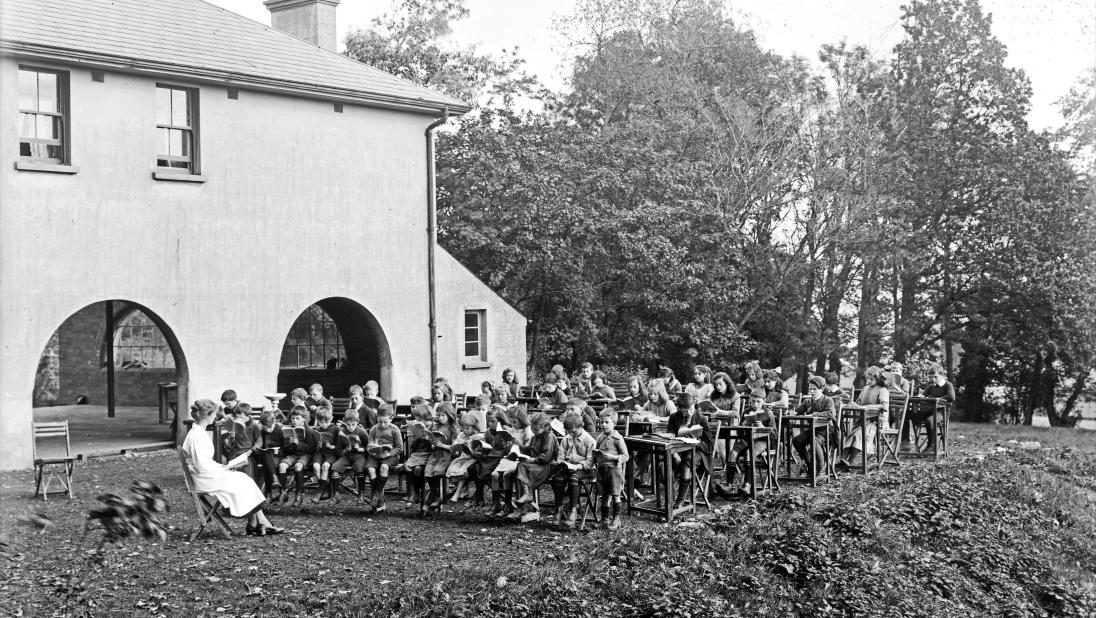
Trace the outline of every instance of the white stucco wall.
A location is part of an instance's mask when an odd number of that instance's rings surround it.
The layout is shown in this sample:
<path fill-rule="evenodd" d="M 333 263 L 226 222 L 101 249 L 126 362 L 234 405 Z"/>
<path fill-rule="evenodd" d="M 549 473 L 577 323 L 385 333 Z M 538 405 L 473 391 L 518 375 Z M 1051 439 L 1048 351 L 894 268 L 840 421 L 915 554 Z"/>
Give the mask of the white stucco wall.
<path fill-rule="evenodd" d="M 19 132 L 17 59 L 0 58 L 0 444 L 0 470 L 30 466 L 31 399 L 38 356 L 53 331 L 72 313 L 93 302 L 115 298 L 137 302 L 159 315 L 177 337 L 190 370 L 189 398 L 217 397 L 224 388 L 235 388 L 243 400 L 258 401 L 275 387 L 282 345 L 292 321 L 309 305 L 326 297 L 345 297 L 360 303 L 376 317 L 388 340 L 392 358 L 391 396 L 402 399 L 427 389 L 430 378 L 425 226 L 427 203 L 424 128 L 433 120 L 426 116 L 345 105 L 343 113 L 334 113 L 332 103 L 239 90 L 239 100 L 228 100 L 224 87 L 158 80 L 199 89 L 201 172 L 208 180 L 199 184 L 153 180 L 157 141 L 154 79 L 108 72 L 103 83 L 92 82 L 90 70 L 54 66 L 69 71 L 71 164 L 80 168 L 76 175 L 16 171 Z M 510 341 L 515 351 L 498 354 L 519 369 L 524 366 L 524 335 L 519 340 L 501 337 L 494 342 Z M 476 289 L 477 302 L 498 303 L 489 290 Z M 439 315 L 460 312 L 446 305 L 458 296 L 439 302 Z M 447 281 L 457 282 L 462 275 L 450 264 Z M 453 338 L 445 326 L 438 328 L 445 341 Z"/>
<path fill-rule="evenodd" d="M 479 393 L 483 380 L 500 381 L 503 369 L 510 368 L 514 370 L 520 383 L 526 384 L 526 318 L 516 311 L 447 252 L 439 247 L 435 259 L 437 273 L 436 286 L 438 310 L 438 374 L 447 378 L 456 392 Z M 485 310 L 487 356 L 486 363 L 476 364 L 474 369 L 468 366 L 464 357 L 464 317 L 467 310 Z"/>

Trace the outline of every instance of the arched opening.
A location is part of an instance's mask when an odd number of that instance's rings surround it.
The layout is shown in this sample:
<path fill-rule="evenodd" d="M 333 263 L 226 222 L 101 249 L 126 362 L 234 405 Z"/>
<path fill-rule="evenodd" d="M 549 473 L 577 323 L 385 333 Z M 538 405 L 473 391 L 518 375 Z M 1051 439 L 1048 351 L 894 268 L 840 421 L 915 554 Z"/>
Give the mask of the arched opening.
<path fill-rule="evenodd" d="M 34 421 L 69 420 L 72 449 L 79 454 L 113 453 L 172 442 L 176 439 L 177 410 L 186 410 L 188 377 L 186 359 L 172 330 L 155 312 L 137 303 L 125 300 L 107 300 L 89 305 L 72 314 L 52 334 L 40 355 L 33 394 Z M 167 397 L 166 413 L 161 412 L 161 392 Z"/>
<path fill-rule="evenodd" d="M 363 384 L 369 380 L 376 380 L 380 386 L 382 397 L 389 398 L 391 393 L 391 356 L 387 340 L 376 318 L 361 304 L 346 298 L 332 297 L 321 300 L 303 310 L 290 327 L 282 349 L 278 381 L 278 391 L 286 393 L 298 387 L 307 389 L 313 383 L 321 384 L 327 397 L 346 397 L 351 384 Z"/>

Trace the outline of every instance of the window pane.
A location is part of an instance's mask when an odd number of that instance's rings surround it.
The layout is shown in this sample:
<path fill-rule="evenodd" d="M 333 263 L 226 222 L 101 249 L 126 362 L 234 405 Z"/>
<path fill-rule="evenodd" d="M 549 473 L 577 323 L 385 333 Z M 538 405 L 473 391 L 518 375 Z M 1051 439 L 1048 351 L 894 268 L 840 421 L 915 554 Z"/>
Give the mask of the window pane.
<path fill-rule="evenodd" d="M 22 110 L 37 110 L 37 72 L 21 69 L 19 72 L 19 108 Z"/>
<path fill-rule="evenodd" d="M 27 137 L 31 138 L 36 137 L 35 124 L 36 126 L 36 115 L 34 114 L 22 113 L 24 114 L 20 114 L 20 137 Z"/>
<path fill-rule="evenodd" d="M 183 147 L 183 133 L 181 130 L 169 129 L 168 134 L 169 140 L 167 154 L 174 156 L 184 156 Z"/>
<path fill-rule="evenodd" d="M 57 97 L 57 75 L 52 73 L 40 72 L 38 75 L 38 111 L 51 112 L 55 113 L 59 111 Z"/>
<path fill-rule="evenodd" d="M 478 343 L 465 343 L 465 356 L 472 357 L 479 357 L 479 347 Z"/>
<path fill-rule="evenodd" d="M 465 341 L 479 341 L 479 328 L 465 328 Z"/>
<path fill-rule="evenodd" d="M 60 118 L 55 116 L 45 115 L 38 115 L 36 118 L 36 136 L 40 139 L 59 139 L 60 131 Z"/>
<path fill-rule="evenodd" d="M 465 327 L 478 327 L 478 313 L 473 311 L 465 312 Z"/>
<path fill-rule="evenodd" d="M 171 125 L 190 127 L 189 92 L 182 90 L 171 90 Z"/>
<path fill-rule="evenodd" d="M 157 87 L 156 96 L 156 123 L 162 125 L 171 124 L 171 93 L 170 89 Z"/>

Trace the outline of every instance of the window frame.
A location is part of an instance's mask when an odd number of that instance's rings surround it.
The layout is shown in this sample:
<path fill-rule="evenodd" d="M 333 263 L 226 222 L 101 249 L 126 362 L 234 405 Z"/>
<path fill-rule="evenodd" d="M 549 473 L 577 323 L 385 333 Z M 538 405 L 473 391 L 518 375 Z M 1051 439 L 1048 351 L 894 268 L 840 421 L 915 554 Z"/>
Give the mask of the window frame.
<path fill-rule="evenodd" d="M 487 314 L 487 309 L 482 307 L 468 307 L 463 310 L 461 326 L 463 332 L 462 341 L 462 349 L 463 367 L 467 369 L 484 368 L 490 367 L 488 351 Z M 468 326 L 468 315 L 475 315 L 477 322 L 475 329 L 477 338 L 474 342 L 477 346 L 477 354 L 473 355 L 467 354 L 470 342 L 469 337 L 469 330 L 474 327 Z"/>
<path fill-rule="evenodd" d="M 155 124 L 157 135 L 157 147 L 154 160 L 154 177 L 158 179 L 174 176 L 192 177 L 201 178 L 200 117 L 200 109 L 199 88 L 174 83 L 156 82 L 155 86 L 158 96 L 160 88 L 170 91 L 181 91 L 186 94 L 191 125 L 187 126 L 160 123 L 157 117 Z M 160 165 L 160 159 L 185 161 L 185 159 L 166 153 L 161 153 L 159 148 L 161 131 L 180 130 L 189 133 L 189 141 L 190 153 L 189 168 Z"/>
<path fill-rule="evenodd" d="M 135 308 L 117 319 L 111 342 L 116 371 L 178 371 L 171 345 L 163 331 L 153 318 L 139 308 Z M 141 355 L 141 360 L 146 363 L 144 350 L 156 350 L 162 359 L 170 359 L 171 367 L 163 364 L 124 367 L 123 360 L 127 355 L 127 351 L 137 350 Z M 123 343 L 126 332 L 132 332 L 137 329 L 147 329 L 152 328 L 158 338 L 162 340 L 162 343 L 132 344 Z M 131 323 L 142 318 L 145 323 L 136 324 Z M 102 362 L 106 365 L 105 354 Z"/>
<path fill-rule="evenodd" d="M 279 360 L 279 370 L 301 371 L 322 371 L 327 369 L 326 364 L 329 359 L 328 350 L 334 350 L 336 359 L 347 358 L 347 345 L 339 325 L 329 312 L 318 304 L 313 304 L 308 307 L 296 318 L 291 326 L 294 334 L 295 343 L 288 343 L 289 334 L 283 343 L 282 350 Z M 300 365 L 301 353 L 302 349 L 307 348 L 310 362 L 315 347 L 321 348 L 322 363 L 318 365 Z M 309 342 L 301 343 L 301 332 L 296 330 L 300 327 L 306 327 L 310 337 L 314 325 L 320 325 L 321 341 L 318 343 Z M 297 365 L 283 365 L 282 360 L 288 347 L 294 347 L 294 356 L 297 360 Z M 311 314 L 313 306 L 320 310 L 319 319 L 314 319 Z M 333 342 L 328 341 L 329 325 L 334 333 L 335 337 Z"/>
<path fill-rule="evenodd" d="M 35 116 L 48 116 L 60 119 L 60 139 L 57 140 L 61 155 L 60 159 L 36 157 L 32 155 L 25 156 L 20 152 L 17 158 L 16 169 L 38 171 L 69 170 L 76 171 L 70 165 L 71 157 L 70 71 L 36 65 L 18 64 L 18 72 L 48 73 L 55 76 L 56 88 L 57 112 L 45 112 L 38 110 L 24 110 L 17 99 L 17 108 L 20 118 L 20 127 L 18 133 L 18 140 L 20 151 L 25 140 L 34 143 L 48 143 L 54 141 L 37 138 L 25 138 L 22 134 L 22 114 L 31 114 Z M 21 92 L 16 98 L 20 98 Z"/>

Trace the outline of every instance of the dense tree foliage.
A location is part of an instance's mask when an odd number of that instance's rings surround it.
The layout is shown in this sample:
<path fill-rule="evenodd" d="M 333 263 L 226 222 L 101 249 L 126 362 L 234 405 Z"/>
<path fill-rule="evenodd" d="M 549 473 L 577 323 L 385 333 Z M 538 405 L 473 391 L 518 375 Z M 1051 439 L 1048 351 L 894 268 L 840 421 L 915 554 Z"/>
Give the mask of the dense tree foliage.
<path fill-rule="evenodd" d="M 403 0 L 394 11 L 347 38 L 348 55 L 478 104 L 454 131 L 443 133 L 438 147 L 440 242 L 529 318 L 530 366 L 537 371 L 557 362 L 573 366 L 584 360 L 638 366 L 708 364 L 729 368 L 751 358 L 797 373 L 862 367 L 892 359 L 910 363 L 916 378 L 928 362 L 942 362 L 959 384 L 964 409 L 974 418 L 993 419 L 1006 409 L 1020 421 L 1044 411 L 1055 425 L 1076 423 L 1076 404 L 1096 368 L 1096 216 L 1092 186 L 1096 72 L 1084 77 L 1063 104 L 1065 127 L 1057 136 L 1031 132 L 1025 121 L 1032 90 L 1024 74 L 1007 66 L 1007 50 L 992 34 L 992 21 L 976 0 L 911 1 L 902 11 L 903 39 L 886 59 L 845 43 L 822 46 L 816 63 L 769 53 L 714 0 L 580 0 L 560 30 L 575 52 L 567 91 L 549 93 L 524 73 L 518 55 L 497 58 L 447 44 L 451 23 L 468 15 L 461 0 Z"/>

